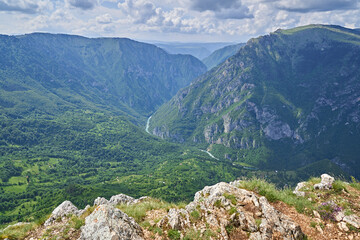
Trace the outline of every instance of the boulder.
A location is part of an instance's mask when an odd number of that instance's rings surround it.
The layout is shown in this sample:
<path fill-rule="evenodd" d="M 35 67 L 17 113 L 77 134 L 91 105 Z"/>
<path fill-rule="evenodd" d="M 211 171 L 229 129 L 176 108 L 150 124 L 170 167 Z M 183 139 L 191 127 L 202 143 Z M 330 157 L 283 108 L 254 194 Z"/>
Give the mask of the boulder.
<path fill-rule="evenodd" d="M 334 178 L 327 174 L 322 174 L 321 177 L 321 182 L 319 184 L 315 184 L 314 187 L 314 189 L 327 190 L 331 189 L 332 187 L 333 181 L 334 183 Z"/>
<path fill-rule="evenodd" d="M 115 195 L 110 198 L 109 203 L 109 204 L 113 205 L 126 204 L 131 204 L 135 202 L 135 199 L 132 197 L 128 196 L 124 194 L 117 194 L 119 195 Z"/>
<path fill-rule="evenodd" d="M 299 182 L 296 187 L 294 191 L 293 192 L 294 194 L 300 197 L 305 197 L 305 192 L 301 191 L 300 190 L 306 186 L 306 182 Z"/>
<path fill-rule="evenodd" d="M 134 219 L 130 217 L 126 214 L 112 206 L 107 204 L 105 204 L 97 207 L 92 214 L 85 218 L 85 225 L 81 229 L 81 234 L 79 240 L 142 240 L 144 235 L 140 226 L 136 223 Z"/>
<path fill-rule="evenodd" d="M 49 219 L 46 220 L 44 225 L 47 226 L 51 225 L 57 218 L 59 218 L 72 214 L 76 215 L 80 215 L 81 213 L 76 206 L 73 205 L 72 202 L 68 201 L 65 201 L 56 208 L 54 210 L 49 218 Z"/>
<path fill-rule="evenodd" d="M 103 197 L 97 197 L 94 201 L 94 206 L 102 205 L 105 204 L 109 204 L 109 201 Z"/>
<path fill-rule="evenodd" d="M 185 228 L 186 227 L 190 227 L 190 224 L 189 215 L 187 211 L 183 209 L 170 209 L 168 213 L 158 224 L 161 227 L 166 227 L 167 224 L 171 229 L 180 230 Z"/>

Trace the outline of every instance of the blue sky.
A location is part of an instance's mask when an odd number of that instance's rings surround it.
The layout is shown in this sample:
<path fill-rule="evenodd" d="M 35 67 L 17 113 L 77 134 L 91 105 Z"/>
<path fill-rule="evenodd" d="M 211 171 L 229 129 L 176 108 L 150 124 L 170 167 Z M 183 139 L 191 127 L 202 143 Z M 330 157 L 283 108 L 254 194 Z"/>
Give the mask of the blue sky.
<path fill-rule="evenodd" d="M 249 38 L 266 34 L 280 28 L 290 28 L 313 23 L 334 24 L 352 28 L 360 28 L 360 0 L 34 0 L 33 0 L 0 0 L 0 33 L 14 35 L 35 32 L 45 32 L 74 34 L 92 37 L 126 37 L 142 41 L 169 41 L 192 42 L 216 42 L 220 41 L 233 42 L 246 42 Z"/>

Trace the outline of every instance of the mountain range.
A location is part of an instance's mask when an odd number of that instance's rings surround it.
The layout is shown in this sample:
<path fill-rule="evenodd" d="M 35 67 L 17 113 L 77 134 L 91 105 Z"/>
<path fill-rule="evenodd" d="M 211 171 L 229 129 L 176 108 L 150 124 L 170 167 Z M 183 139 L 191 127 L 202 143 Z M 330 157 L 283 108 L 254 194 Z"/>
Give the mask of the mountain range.
<path fill-rule="evenodd" d="M 15 36 L 0 35 L 0 176 L 0 227 L 14 221 L 31 221 L 43 218 L 62 202 L 68 199 L 82 209 L 98 196 L 109 197 L 120 192 L 137 198 L 146 195 L 173 202 L 190 201 L 195 192 L 208 185 L 240 178 L 265 178 L 280 187 L 293 185 L 300 181 L 325 172 L 348 179 L 352 175 L 359 178 L 359 73 L 360 32 L 336 26 L 310 25 L 288 30 L 280 30 L 265 36 L 249 40 L 245 46 L 236 45 L 214 52 L 207 65 L 191 55 L 171 54 L 156 46 L 120 38 L 88 38 L 70 35 L 38 33 Z M 148 129 L 151 134 L 145 131 L 146 118 L 149 122 Z M 207 66 L 213 67 L 206 73 Z"/>

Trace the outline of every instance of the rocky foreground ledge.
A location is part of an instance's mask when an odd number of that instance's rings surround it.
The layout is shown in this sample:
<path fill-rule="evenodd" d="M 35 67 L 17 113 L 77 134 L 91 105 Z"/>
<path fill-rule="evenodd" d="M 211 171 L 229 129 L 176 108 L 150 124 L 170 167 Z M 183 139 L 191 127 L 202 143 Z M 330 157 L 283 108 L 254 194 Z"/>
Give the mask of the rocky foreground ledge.
<path fill-rule="evenodd" d="M 65 201 L 56 208 L 44 224 L 30 231 L 24 238 L 29 240 L 40 239 L 78 239 L 83 240 L 102 239 L 106 240 L 127 239 L 133 240 L 148 239 L 279 239 L 360 239 L 360 220 L 358 212 L 360 199 L 359 192 L 346 183 L 341 183 L 348 186 L 340 189 L 332 177 L 326 174 L 321 179 L 299 183 L 293 194 L 288 192 L 289 203 L 299 201 L 293 205 L 298 208 L 302 204 L 306 205 L 302 213 L 298 213 L 295 209 L 269 193 L 263 194 L 271 185 L 265 182 L 251 183 L 244 181 L 237 181 L 230 183 L 222 182 L 212 186 L 208 186 L 195 194 L 194 200 L 184 207 L 167 204 L 158 200 L 147 197 L 136 199 L 123 194 L 115 195 L 108 200 L 101 197 L 95 199 L 93 206 L 88 206 L 81 211 L 69 201 Z M 135 217 L 137 221 L 125 213 L 126 212 Z M 347 207 L 340 207 L 342 201 Z M 243 187 L 254 190 L 250 192 Z M 285 193 L 278 191 L 280 195 Z M 347 206 L 353 203 L 352 207 Z M 270 199 L 270 203 L 266 197 Z"/>

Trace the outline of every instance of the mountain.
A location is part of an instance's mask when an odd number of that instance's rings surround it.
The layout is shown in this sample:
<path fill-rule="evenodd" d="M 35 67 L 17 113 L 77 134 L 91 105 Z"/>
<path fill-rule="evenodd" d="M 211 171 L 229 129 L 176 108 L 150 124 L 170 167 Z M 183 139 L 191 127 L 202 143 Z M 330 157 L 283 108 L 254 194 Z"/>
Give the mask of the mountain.
<path fill-rule="evenodd" d="M 20 36 L 0 35 L 0 52 L 2 57 L 0 61 L 0 84 L 1 88 L 0 105 L 8 111 L 14 109 L 24 111 L 37 109 L 43 111 L 55 111 L 76 105 L 83 107 L 91 105 L 95 105 L 114 110 L 120 110 L 134 116 L 134 111 L 142 115 L 147 115 L 173 96 L 179 89 L 188 85 L 193 79 L 206 71 L 206 67 L 197 59 L 188 55 L 170 55 L 163 50 L 153 45 L 137 42 L 129 39 L 111 38 L 102 38 L 92 39 L 70 35 L 34 33 Z"/>
<path fill-rule="evenodd" d="M 313 164 L 324 171 L 331 165 L 336 165 L 345 172 L 360 178 L 360 147 L 360 50 L 360 34 L 356 31 L 337 26 L 317 25 L 311 25 L 287 30 L 280 30 L 265 36 L 250 40 L 237 54 L 218 67 L 201 76 L 188 87 L 179 91 L 171 101 L 160 108 L 152 117 L 149 130 L 155 135 L 175 141 L 206 148 L 219 159 L 229 159 L 235 164 L 255 166 L 261 169 L 313 169 Z"/>
<path fill-rule="evenodd" d="M 155 42 L 153 44 L 167 51 L 168 53 L 173 54 L 188 54 L 193 56 L 201 60 L 209 56 L 213 52 L 218 49 L 231 44 L 232 43 L 220 43 L 222 42 L 216 43 L 189 43 L 167 42 Z"/>
<path fill-rule="evenodd" d="M 241 47 L 245 45 L 244 43 L 239 43 L 241 44 L 230 45 L 222 48 L 215 51 L 209 56 L 203 59 L 202 62 L 206 65 L 209 70 L 218 65 L 221 63 L 222 63 L 230 57 L 236 54 Z"/>

